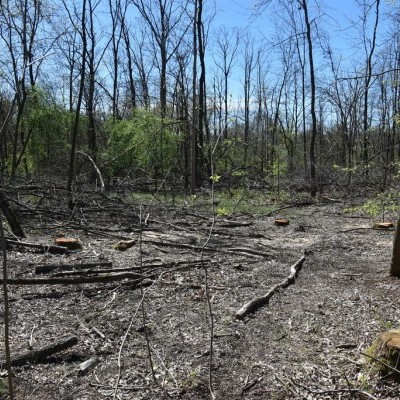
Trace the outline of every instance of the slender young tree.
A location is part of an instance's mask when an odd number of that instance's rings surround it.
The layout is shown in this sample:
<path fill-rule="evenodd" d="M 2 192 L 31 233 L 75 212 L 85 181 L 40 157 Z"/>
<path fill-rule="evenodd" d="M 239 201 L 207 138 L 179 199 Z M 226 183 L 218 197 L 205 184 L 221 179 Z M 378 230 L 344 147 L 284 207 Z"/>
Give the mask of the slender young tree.
<path fill-rule="evenodd" d="M 362 9 L 362 25 L 363 45 L 366 59 L 365 64 L 364 90 L 363 103 L 362 125 L 363 127 L 363 141 L 362 156 L 365 167 L 366 176 L 368 177 L 368 173 L 369 169 L 368 165 L 369 155 L 369 145 L 370 141 L 369 136 L 369 120 L 370 112 L 369 95 L 370 93 L 373 68 L 373 59 L 376 47 L 377 32 L 379 21 L 380 0 L 374 0 L 371 5 L 364 1 L 356 0 Z M 373 26 L 372 38 L 369 38 L 367 33 L 368 27 L 369 15 L 374 6 L 375 16 Z"/>
<path fill-rule="evenodd" d="M 137 105 L 137 96 L 136 85 L 134 76 L 134 64 L 131 45 L 130 31 L 127 25 L 126 17 L 127 3 L 126 5 L 121 13 L 121 26 L 122 36 L 126 57 L 126 67 L 127 85 L 129 89 L 129 97 L 132 109 L 135 109 Z M 117 86 L 116 78 L 114 78 L 114 85 Z"/>
<path fill-rule="evenodd" d="M 113 1 L 109 0 L 108 4 L 111 21 L 111 40 L 112 62 L 112 115 L 113 119 L 117 119 L 120 115 L 118 107 L 119 99 L 119 71 L 120 43 L 124 36 L 123 33 L 124 27 L 123 23 L 127 7 L 123 7 L 120 0 Z M 129 51 L 128 62 L 128 71 L 131 71 L 131 59 Z M 128 47 L 129 45 L 129 34 L 128 36 Z"/>
<path fill-rule="evenodd" d="M 255 66 L 254 53 L 254 47 L 252 43 L 252 39 L 249 35 L 244 42 L 245 49 L 244 50 L 244 80 L 243 84 L 244 96 L 244 139 L 243 162 L 243 167 L 246 168 L 248 163 L 248 155 L 250 135 L 250 109 L 251 105 L 252 83 L 252 74 L 254 70 Z"/>

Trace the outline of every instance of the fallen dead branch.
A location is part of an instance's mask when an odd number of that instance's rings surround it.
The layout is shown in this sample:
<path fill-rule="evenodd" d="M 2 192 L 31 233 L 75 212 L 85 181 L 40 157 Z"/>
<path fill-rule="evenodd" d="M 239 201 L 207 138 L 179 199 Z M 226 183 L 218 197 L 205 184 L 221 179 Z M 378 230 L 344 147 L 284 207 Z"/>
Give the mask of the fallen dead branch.
<path fill-rule="evenodd" d="M 22 366 L 29 364 L 35 364 L 42 361 L 48 357 L 52 355 L 65 350 L 77 344 L 78 342 L 78 338 L 74 336 L 61 341 L 51 345 L 43 347 L 37 350 L 31 351 L 22 355 L 15 357 L 11 359 L 11 364 L 13 367 Z M 5 363 L 2 359 L 1 363 L 2 367 Z"/>
<path fill-rule="evenodd" d="M 305 253 L 296 263 L 291 266 L 289 276 L 285 279 L 271 288 L 267 293 L 259 297 L 254 298 L 245 304 L 237 311 L 236 316 L 237 319 L 242 320 L 249 314 L 254 312 L 261 307 L 269 302 L 269 299 L 277 292 L 281 289 L 285 288 L 294 283 L 295 279 L 301 268 L 306 258 Z"/>
<path fill-rule="evenodd" d="M 62 277 L 36 278 L 10 278 L 6 280 L 9 285 L 19 285 L 23 286 L 30 285 L 58 285 L 56 284 L 65 285 L 76 284 L 99 283 L 103 283 L 110 282 L 119 281 L 127 279 L 138 281 L 139 274 L 132 272 L 123 272 L 121 273 L 107 274 L 94 276 Z M 0 284 L 2 281 L 0 279 Z"/>
<path fill-rule="evenodd" d="M 348 394 L 352 396 L 357 396 L 357 394 L 361 394 L 365 396 L 374 400 L 378 400 L 378 398 L 367 392 L 360 389 L 355 388 L 335 389 L 317 389 L 311 388 L 297 382 L 292 378 L 291 379 L 292 383 L 296 386 L 307 391 L 308 392 L 314 395 L 322 396 L 323 395 L 333 395 Z"/>
<path fill-rule="evenodd" d="M 253 225 L 253 222 L 251 221 L 247 221 L 241 222 L 243 221 L 238 221 L 222 220 L 222 222 L 218 224 L 220 226 L 226 228 L 246 227 Z"/>
<path fill-rule="evenodd" d="M 226 249 L 227 252 L 244 253 L 250 255 L 252 255 L 264 257 L 268 256 L 272 254 L 276 254 L 276 252 L 275 252 L 270 249 L 268 253 L 249 248 L 240 247 L 236 247 L 234 248 L 230 248 Z"/>
<path fill-rule="evenodd" d="M 61 246 L 49 245 L 45 245 L 30 243 L 18 241 L 16 240 L 6 239 L 6 245 L 11 245 L 23 247 L 30 248 L 37 250 L 44 253 L 57 254 L 70 254 L 70 250 L 66 248 Z"/>
<path fill-rule="evenodd" d="M 108 268 L 112 268 L 112 262 L 94 262 L 90 263 L 85 263 L 63 264 L 51 264 L 35 265 L 35 274 L 39 274 L 48 273 L 55 271 L 70 271 L 86 269 L 94 268 L 99 267 Z"/>
<path fill-rule="evenodd" d="M 204 251 L 211 252 L 227 253 L 228 254 L 235 252 L 239 255 L 244 254 L 252 256 L 258 256 L 265 257 L 272 254 L 273 252 L 272 250 L 268 250 L 271 252 L 269 254 L 267 253 L 247 248 L 230 248 L 222 249 L 214 247 L 205 247 Z M 200 246 L 175 242 L 171 242 L 151 240 L 143 240 L 143 244 L 152 244 L 158 246 L 163 246 L 181 248 L 193 250 L 199 252 L 204 249 Z"/>
<path fill-rule="evenodd" d="M 280 211 L 291 208 L 297 207 L 301 207 L 310 206 L 316 204 L 315 201 L 311 201 L 305 200 L 307 201 L 301 201 L 289 204 L 290 205 L 283 206 L 273 210 L 266 214 L 266 216 L 271 216 L 275 214 Z"/>

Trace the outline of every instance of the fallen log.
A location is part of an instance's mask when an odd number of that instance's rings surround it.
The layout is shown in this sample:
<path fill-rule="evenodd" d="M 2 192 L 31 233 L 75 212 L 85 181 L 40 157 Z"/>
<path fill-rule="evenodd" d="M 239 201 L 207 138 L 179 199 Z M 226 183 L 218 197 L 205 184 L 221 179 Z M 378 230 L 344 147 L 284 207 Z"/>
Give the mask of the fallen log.
<path fill-rule="evenodd" d="M 236 313 L 236 319 L 242 320 L 249 314 L 254 312 L 261 307 L 269 302 L 269 299 L 277 292 L 281 289 L 285 288 L 294 283 L 295 279 L 301 268 L 306 258 L 305 253 L 296 263 L 291 266 L 289 276 L 285 279 L 271 288 L 267 293 L 259 297 L 257 297 L 244 304 Z"/>
<path fill-rule="evenodd" d="M 37 350 L 31 351 L 21 355 L 11 358 L 11 366 L 15 367 L 19 366 L 23 366 L 27 364 L 34 364 L 38 363 L 42 361 L 48 357 L 54 354 L 65 350 L 77 344 L 78 342 L 78 338 L 74 336 L 61 341 L 51 345 L 43 347 Z M 5 366 L 5 360 L 0 361 L 1 366 Z"/>
<path fill-rule="evenodd" d="M 35 265 L 35 274 L 39 274 L 48 273 L 55 271 L 70 271 L 100 267 L 107 268 L 112 268 L 112 262 L 101 262 L 84 263 L 68 264 L 51 264 Z"/>
<path fill-rule="evenodd" d="M 16 240 L 6 239 L 6 245 L 11 245 L 25 247 L 35 249 L 40 251 L 44 253 L 57 254 L 70 254 L 70 250 L 66 248 L 61 246 L 51 245 L 45 245 L 30 243 L 18 241 Z"/>
<path fill-rule="evenodd" d="M 219 226 L 227 228 L 246 227 L 253 225 L 253 222 L 251 221 L 243 221 L 245 222 L 239 221 L 232 221 L 224 219 L 221 223 L 218 224 Z"/>

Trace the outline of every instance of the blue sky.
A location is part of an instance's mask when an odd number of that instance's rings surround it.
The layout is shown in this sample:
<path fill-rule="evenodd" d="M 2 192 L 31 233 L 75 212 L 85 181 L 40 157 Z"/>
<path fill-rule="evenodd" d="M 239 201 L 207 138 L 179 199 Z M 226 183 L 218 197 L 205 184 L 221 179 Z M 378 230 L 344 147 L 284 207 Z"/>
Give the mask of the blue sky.
<path fill-rule="evenodd" d="M 358 20 L 360 16 L 360 11 L 355 0 L 309 0 L 310 13 L 313 13 L 313 8 L 314 2 L 319 4 L 326 14 L 323 18 L 324 29 L 328 31 L 335 47 L 340 48 L 345 52 L 352 50 L 357 36 L 355 31 L 351 29 L 352 24 Z M 268 7 L 260 17 L 254 19 L 254 4 L 259 3 L 261 0 L 216 0 L 217 14 L 214 26 L 221 24 L 249 29 L 257 38 L 260 32 L 269 32 L 274 16 L 274 5 Z M 385 21 L 384 14 L 391 11 L 400 5 L 394 5 L 386 0 L 381 0 L 381 10 L 380 21 L 382 25 L 381 32 L 385 31 Z M 277 0 L 273 0 L 272 3 L 277 2 Z"/>
<path fill-rule="evenodd" d="M 335 60 L 341 60 L 340 65 L 341 69 L 346 76 L 358 66 L 362 66 L 366 56 L 363 48 L 360 33 L 355 29 L 356 23 L 360 18 L 362 14 L 356 0 L 308 0 L 311 19 L 316 15 L 315 4 L 319 5 L 324 14 L 321 18 L 317 20 L 323 30 L 329 35 L 332 52 Z M 274 20 L 282 15 L 276 15 L 276 4 L 280 1 L 289 1 L 287 0 L 272 0 L 272 4 L 258 18 L 254 18 L 254 4 L 261 0 L 215 0 L 217 10 L 217 14 L 212 24 L 214 29 L 218 29 L 219 25 L 224 25 L 228 27 L 238 27 L 250 31 L 256 42 L 264 35 L 271 39 L 269 43 L 275 42 L 273 37 L 275 33 Z M 388 25 L 386 14 L 399 7 L 398 3 L 393 5 L 387 0 L 381 0 L 379 34 L 377 44 L 384 42 Z M 242 57 L 238 56 L 234 71 L 231 77 L 230 90 L 234 93 L 241 93 L 243 82 Z M 325 63 L 324 56 L 319 47 L 315 46 L 315 56 L 317 60 L 317 68 Z M 273 74 L 279 75 L 283 68 L 279 64 L 271 70 Z M 372 24 L 374 20 L 374 11 L 370 16 L 370 34 L 372 34 Z M 274 62 L 275 58 L 269 51 L 268 44 L 266 52 Z M 369 3 L 374 0 L 364 0 Z"/>

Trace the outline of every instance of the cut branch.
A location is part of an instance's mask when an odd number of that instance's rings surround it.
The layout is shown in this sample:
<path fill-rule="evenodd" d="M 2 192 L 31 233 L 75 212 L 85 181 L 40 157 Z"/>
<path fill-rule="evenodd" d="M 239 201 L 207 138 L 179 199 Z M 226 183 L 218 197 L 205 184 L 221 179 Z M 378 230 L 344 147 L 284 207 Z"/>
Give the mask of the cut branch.
<path fill-rule="evenodd" d="M 301 268 L 307 256 L 303 255 L 296 263 L 291 266 L 289 276 L 285 279 L 271 288 L 267 293 L 262 296 L 254 298 L 245 304 L 237 311 L 236 316 L 237 319 L 242 320 L 249 314 L 254 312 L 261 307 L 268 303 L 270 298 L 281 289 L 285 288 L 294 283 L 295 279 Z"/>

